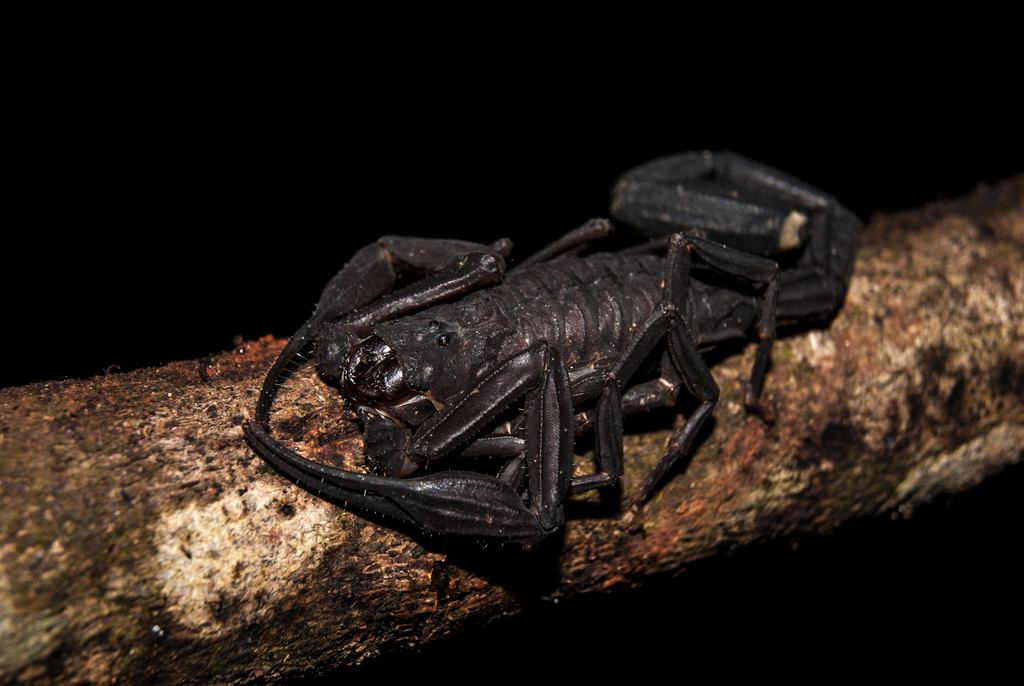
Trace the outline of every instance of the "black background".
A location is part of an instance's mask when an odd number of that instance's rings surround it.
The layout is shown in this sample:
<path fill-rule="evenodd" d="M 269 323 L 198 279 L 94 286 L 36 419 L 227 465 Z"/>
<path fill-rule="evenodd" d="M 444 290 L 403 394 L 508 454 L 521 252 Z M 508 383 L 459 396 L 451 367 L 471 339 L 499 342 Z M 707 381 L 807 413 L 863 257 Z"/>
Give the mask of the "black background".
<path fill-rule="evenodd" d="M 689 149 L 730 149 L 785 170 L 839 197 L 862 217 L 958 195 L 1024 170 L 1019 120 L 1019 57 L 1000 17 L 971 17 L 880 26 L 867 19 L 808 23 L 808 18 L 729 16 L 443 17 L 299 16 L 221 6 L 138 16 L 39 17 L 28 23 L 6 102 L 17 124 L 8 129 L 11 212 L 5 229 L 3 283 L 6 307 L 0 386 L 96 375 L 116 364 L 123 371 L 230 349 L 234 337 L 288 336 L 310 315 L 321 287 L 356 248 L 387 232 L 483 240 L 509 235 L 523 254 L 591 217 L 607 215 L 607 192 L 618 173 L 655 157 Z M 875 523 L 829 541 L 782 542 L 686 573 L 684 580 L 563 610 L 542 607 L 495 640 L 540 644 L 579 658 L 701 662 L 708 654 L 748 653 L 752 642 L 829 656 L 851 655 L 864 668 L 922 636 L 934 647 L 919 660 L 935 668 L 951 653 L 935 645 L 997 645 L 996 610 L 1020 614 L 1019 568 L 1021 470 L 1017 467 L 975 492 L 925 508 L 909 521 Z M 475 659 L 528 671 L 532 658 L 509 645 L 470 643 L 391 664 L 413 668 L 433 659 L 457 663 Z"/>

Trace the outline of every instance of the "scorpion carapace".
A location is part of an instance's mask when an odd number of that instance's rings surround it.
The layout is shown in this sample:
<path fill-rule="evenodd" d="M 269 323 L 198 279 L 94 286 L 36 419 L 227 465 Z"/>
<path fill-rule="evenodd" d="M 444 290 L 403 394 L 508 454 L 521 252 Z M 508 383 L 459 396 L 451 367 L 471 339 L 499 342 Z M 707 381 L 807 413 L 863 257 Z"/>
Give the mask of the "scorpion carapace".
<path fill-rule="evenodd" d="M 827 321 L 841 305 L 851 273 L 860 221 L 833 198 L 784 174 L 731 153 L 704 152 L 659 159 L 627 172 L 613 188 L 612 215 L 652 237 L 650 242 L 620 252 L 577 255 L 613 230 L 608 220 L 594 219 L 506 271 L 511 245 L 506 239 L 492 244 L 387 236 L 360 250 L 328 284 L 311 319 L 293 336 L 266 377 L 246 438 L 261 457 L 307 490 L 358 511 L 380 513 L 421 531 L 533 542 L 562 526 L 564 499 L 573 494 L 614 484 L 623 472 L 622 415 L 674 404 L 683 385 L 699 402 L 633 500 L 644 501 L 690 446 L 718 399 L 719 390 L 701 354 L 726 341 L 756 337 L 758 349 L 745 404 L 767 417 L 759 398 L 777 326 Z M 269 436 L 269 412 L 276 390 L 297 356 L 311 347 L 321 374 L 341 387 L 362 420 L 368 474 L 330 467 L 305 459 Z M 574 436 L 593 428 L 597 473 L 572 477 Z M 435 467 L 453 455 L 480 460 L 481 469 L 443 471 Z M 637 374 L 642 362 L 652 354 L 660 354 L 660 374 L 653 379 Z M 392 292 L 399 273 L 408 271 L 426 274 L 411 286 Z M 501 468 L 487 469 L 495 457 Z"/>

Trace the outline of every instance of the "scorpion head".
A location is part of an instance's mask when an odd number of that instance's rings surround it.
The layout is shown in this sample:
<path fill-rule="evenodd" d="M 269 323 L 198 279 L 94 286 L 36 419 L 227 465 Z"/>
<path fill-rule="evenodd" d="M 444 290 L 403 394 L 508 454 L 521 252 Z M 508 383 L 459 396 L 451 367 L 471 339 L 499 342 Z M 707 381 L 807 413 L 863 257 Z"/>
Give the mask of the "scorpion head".
<path fill-rule="evenodd" d="M 348 396 L 356 399 L 388 405 L 416 396 L 427 395 L 440 405 L 452 392 L 463 389 L 465 374 L 458 371 L 467 367 L 465 361 L 458 363 L 463 338 L 460 326 L 435 319 L 412 315 L 397 320 L 377 325 L 369 336 L 357 341 L 340 325 L 327 326 L 316 339 L 315 355 L 317 367 L 326 378 L 337 381 Z"/>
<path fill-rule="evenodd" d="M 375 325 L 370 336 L 355 343 L 340 327 L 327 327 L 318 338 L 316 344 L 316 362 L 323 376 L 338 381 L 349 397 L 382 404 L 393 404 L 414 396 L 427 396 L 438 406 L 445 404 L 456 393 L 471 389 L 480 370 L 497 362 L 500 347 L 508 338 L 508 329 L 491 316 L 466 309 L 464 302 L 459 308 L 444 305 Z"/>
<path fill-rule="evenodd" d="M 405 399 L 416 393 L 407 385 L 397 351 L 383 338 L 375 333 L 354 343 L 348 335 L 338 327 L 328 326 L 316 340 L 315 357 L 317 368 L 324 377 L 340 384 L 347 395 L 353 398 L 368 401 L 388 402 Z"/>
<path fill-rule="evenodd" d="M 381 394 L 401 384 L 407 395 L 416 394 L 426 395 L 441 405 L 454 393 L 466 388 L 464 368 L 469 364 L 464 355 L 465 334 L 459 325 L 439 317 L 436 309 L 421 315 L 413 315 L 377 325 L 372 336 L 353 348 L 349 355 L 346 384 L 348 391 L 365 395 L 366 386 L 373 384 Z M 372 359 L 373 380 L 369 378 L 371 370 L 363 361 Z M 394 394 L 386 396 L 388 400 L 395 400 L 400 396 Z M 382 354 L 378 357 L 378 345 Z"/>
<path fill-rule="evenodd" d="M 413 393 L 405 382 L 403 372 L 396 353 L 383 338 L 375 334 L 361 341 L 350 349 L 346 357 L 342 380 L 344 388 L 350 395 L 368 400 L 391 401 L 407 397 Z"/>
<path fill-rule="evenodd" d="M 507 331 L 488 317 L 461 318 L 443 305 L 374 326 L 372 334 L 355 343 L 343 324 L 325 326 L 316 339 L 316 363 L 323 376 L 338 381 L 347 396 L 356 402 L 364 427 L 364 444 L 368 463 L 374 471 L 390 476 L 404 476 L 418 468 L 406 451 L 412 432 L 409 427 L 416 427 L 458 393 L 472 390 L 480 370 L 497 360 L 501 342 L 507 340 Z"/>

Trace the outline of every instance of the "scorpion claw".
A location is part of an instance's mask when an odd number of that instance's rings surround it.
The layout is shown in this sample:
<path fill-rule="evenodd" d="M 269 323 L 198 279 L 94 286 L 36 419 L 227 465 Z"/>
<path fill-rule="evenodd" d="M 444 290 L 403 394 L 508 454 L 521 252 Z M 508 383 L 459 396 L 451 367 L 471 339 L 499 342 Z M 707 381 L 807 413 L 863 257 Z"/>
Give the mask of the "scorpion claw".
<path fill-rule="evenodd" d="M 474 472 L 450 471 L 409 479 L 402 479 L 358 473 L 327 466 L 307 459 L 278 443 L 257 422 L 249 421 L 243 429 L 252 448 L 267 462 L 311 493 L 347 507 L 383 515 L 414 526 L 422 532 L 436 534 L 456 533 L 466 535 L 514 540 L 526 543 L 537 542 L 551 532 L 542 526 L 537 516 L 524 505 L 521 496 L 507 484 L 494 477 Z"/>

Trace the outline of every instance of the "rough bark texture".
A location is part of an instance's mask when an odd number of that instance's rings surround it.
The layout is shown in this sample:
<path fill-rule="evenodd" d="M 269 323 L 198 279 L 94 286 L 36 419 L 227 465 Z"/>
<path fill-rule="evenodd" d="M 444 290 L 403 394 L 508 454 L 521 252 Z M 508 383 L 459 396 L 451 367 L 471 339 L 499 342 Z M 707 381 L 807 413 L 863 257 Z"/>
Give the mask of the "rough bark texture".
<path fill-rule="evenodd" d="M 572 505 L 564 534 L 532 549 L 440 540 L 416 540 L 321 501 L 286 481 L 250 453 L 240 427 L 252 411 L 261 380 L 284 341 L 268 339 L 244 343 L 217 357 L 91 379 L 37 384 L 0 392 L 0 677 L 3 681 L 173 683 L 266 681 L 329 669 L 399 645 L 422 644 L 517 609 L 524 594 L 560 597 L 615 588 L 749 542 L 804 532 L 827 532 L 856 518 L 903 513 L 939 494 L 960 492 L 1020 459 L 1024 436 L 1024 175 L 958 201 L 937 203 L 918 211 L 874 217 L 865 232 L 846 304 L 830 328 L 779 340 L 764 390 L 779 419 L 773 427 L 744 412 L 742 396 L 753 359 L 752 345 L 712 369 L 723 391 L 714 419 L 687 468 L 663 486 L 642 513 L 622 511 L 593 494 Z M 275 405 L 274 432 L 316 459 L 359 454 L 359 439 L 339 397 L 307 368 L 282 391 Z M 655 421 L 656 430 L 627 436 L 626 495 L 659 457 L 671 427 Z M 578 456 L 580 468 L 590 468 L 590 455 Z"/>

